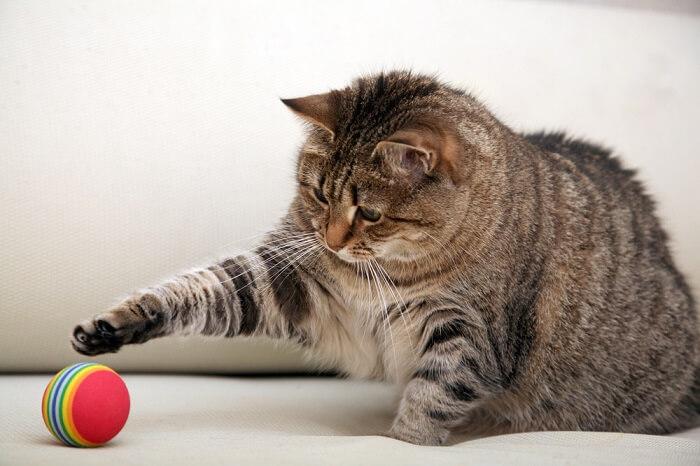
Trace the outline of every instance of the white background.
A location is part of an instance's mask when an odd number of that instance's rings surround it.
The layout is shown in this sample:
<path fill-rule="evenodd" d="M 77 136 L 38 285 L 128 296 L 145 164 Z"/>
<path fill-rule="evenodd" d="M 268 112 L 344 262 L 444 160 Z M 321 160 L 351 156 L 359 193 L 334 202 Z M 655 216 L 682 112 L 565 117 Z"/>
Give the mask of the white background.
<path fill-rule="evenodd" d="M 269 229 L 283 212 L 294 190 L 291 172 L 296 149 L 302 138 L 301 126 L 277 100 L 342 86 L 358 74 L 401 66 L 438 74 L 449 82 L 476 92 L 506 123 L 517 129 L 565 129 L 612 147 L 640 173 L 659 201 L 661 215 L 672 236 L 676 259 L 696 290 L 700 288 L 698 156 L 700 137 L 700 17 L 685 13 L 531 1 L 452 1 L 250 2 L 146 1 L 0 1 L 0 370 L 51 369 L 79 359 L 70 349 L 67 338 L 76 321 L 100 311 L 129 291 L 155 282 L 172 273 L 252 244 L 251 236 Z M 117 368 L 147 368 L 216 370 L 299 367 L 297 355 L 286 350 L 273 354 L 268 345 L 159 341 L 103 359 Z"/>

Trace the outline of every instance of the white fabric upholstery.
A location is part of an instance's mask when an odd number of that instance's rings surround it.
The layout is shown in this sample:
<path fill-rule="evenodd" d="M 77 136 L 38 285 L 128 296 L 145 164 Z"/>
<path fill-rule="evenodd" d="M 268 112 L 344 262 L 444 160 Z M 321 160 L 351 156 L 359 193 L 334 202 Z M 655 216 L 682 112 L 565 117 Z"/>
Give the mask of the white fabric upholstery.
<path fill-rule="evenodd" d="M 259 2 L 167 0 L 105 2 L 59 0 L 0 2 L 0 371 L 55 370 L 79 359 L 67 342 L 74 323 L 111 305 L 121 295 L 236 248 L 251 245 L 251 235 L 270 229 L 293 195 L 292 161 L 302 133 L 300 123 L 276 100 L 341 86 L 358 73 L 403 66 L 438 73 L 445 79 L 476 92 L 508 123 L 518 129 L 566 129 L 614 147 L 647 180 L 673 237 L 676 256 L 697 291 L 700 287 L 700 216 L 697 181 L 700 140 L 700 17 L 569 2 L 538 1 L 403 2 L 368 0 L 301 2 L 274 0 Z M 207 371 L 295 370 L 305 367 L 298 354 L 264 344 L 168 340 L 102 358 L 116 369 Z"/>
<path fill-rule="evenodd" d="M 396 465 L 500 465 L 602 465 L 628 466 L 651 465 L 688 466 L 700 464 L 700 428 L 668 437 L 611 433 L 559 432 L 532 433 L 471 440 L 456 438 L 449 447 L 419 447 L 376 435 L 386 430 L 390 424 L 396 398 L 391 387 L 376 383 L 320 378 L 256 378 L 129 375 L 125 377 L 132 399 L 130 418 L 121 434 L 105 447 L 89 450 L 64 447 L 52 438 L 44 426 L 40 414 L 40 403 L 43 390 L 50 376 L 0 376 L 0 396 L 2 411 L 0 418 L 0 464 L 13 466 L 42 464 L 79 466 L 110 465 L 207 465 L 211 464 L 260 465 L 362 465 L 367 464 Z"/>

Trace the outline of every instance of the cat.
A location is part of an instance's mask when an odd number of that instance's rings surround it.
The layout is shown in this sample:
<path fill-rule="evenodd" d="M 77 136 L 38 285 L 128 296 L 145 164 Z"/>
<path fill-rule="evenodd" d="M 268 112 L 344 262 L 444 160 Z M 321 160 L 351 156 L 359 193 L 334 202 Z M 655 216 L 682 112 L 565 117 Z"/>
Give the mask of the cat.
<path fill-rule="evenodd" d="M 311 352 L 322 364 L 350 376 L 391 381 L 403 389 L 397 413 L 387 436 L 420 445 L 443 445 L 452 431 L 471 428 L 496 433 L 541 430 L 591 430 L 660 434 L 691 426 L 699 407 L 700 351 L 695 303 L 685 279 L 674 264 L 652 202 L 635 175 L 605 149 L 558 133 L 517 134 L 502 123 L 471 95 L 431 77 L 404 71 L 392 71 L 358 78 L 342 90 L 282 101 L 306 123 L 308 134 L 297 161 L 298 190 L 284 219 L 254 251 L 184 274 L 162 284 L 139 291 L 115 307 L 76 326 L 71 343 L 80 354 L 96 355 L 166 335 L 263 336 L 292 341 Z"/>

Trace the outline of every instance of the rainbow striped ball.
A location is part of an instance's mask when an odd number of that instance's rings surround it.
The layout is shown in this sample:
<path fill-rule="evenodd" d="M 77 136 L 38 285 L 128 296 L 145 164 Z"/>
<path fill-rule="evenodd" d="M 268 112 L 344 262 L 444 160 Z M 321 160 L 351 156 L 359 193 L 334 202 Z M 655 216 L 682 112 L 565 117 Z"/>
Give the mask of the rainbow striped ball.
<path fill-rule="evenodd" d="M 130 406 L 129 393 L 121 377 L 109 367 L 94 363 L 79 363 L 64 368 L 51 379 L 44 392 L 42 402 L 42 413 L 44 422 L 51 434 L 66 445 L 77 447 L 94 447 L 106 443 L 120 432 L 127 420 Z"/>

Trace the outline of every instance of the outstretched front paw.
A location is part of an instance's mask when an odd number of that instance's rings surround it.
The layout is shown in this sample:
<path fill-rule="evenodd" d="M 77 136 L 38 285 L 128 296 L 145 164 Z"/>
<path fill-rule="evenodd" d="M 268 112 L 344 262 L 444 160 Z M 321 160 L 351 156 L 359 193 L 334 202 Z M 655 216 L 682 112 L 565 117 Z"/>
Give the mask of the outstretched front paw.
<path fill-rule="evenodd" d="M 125 344 L 142 343 L 156 336 L 162 335 L 163 327 L 163 310 L 160 301 L 154 295 L 146 294 L 131 298 L 112 310 L 82 322 L 74 328 L 71 343 L 74 349 L 79 353 L 90 356 L 117 351 Z"/>
<path fill-rule="evenodd" d="M 117 352 L 124 343 L 123 337 L 118 336 L 116 328 L 105 319 L 98 316 L 91 320 L 87 320 L 82 322 L 74 328 L 71 342 L 74 349 L 78 352 L 85 355 L 92 356 L 112 352 Z"/>

